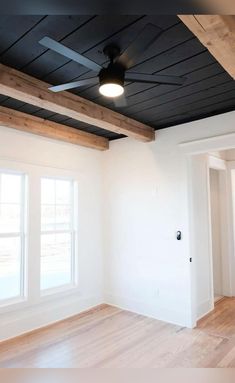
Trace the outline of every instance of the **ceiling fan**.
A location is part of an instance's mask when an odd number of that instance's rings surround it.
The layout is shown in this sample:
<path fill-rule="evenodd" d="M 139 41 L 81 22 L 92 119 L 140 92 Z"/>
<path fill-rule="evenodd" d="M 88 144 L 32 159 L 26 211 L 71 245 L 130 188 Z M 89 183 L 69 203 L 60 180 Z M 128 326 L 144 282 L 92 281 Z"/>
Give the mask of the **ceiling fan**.
<path fill-rule="evenodd" d="M 186 78 L 180 76 L 156 75 L 138 73 L 129 71 L 136 63 L 138 57 L 150 47 L 162 33 L 162 30 L 153 24 L 147 24 L 134 41 L 122 53 L 119 47 L 115 44 L 110 44 L 105 47 L 103 51 L 110 61 L 106 68 L 98 64 L 84 56 L 47 36 L 41 39 L 39 43 L 45 47 L 54 51 L 84 66 L 93 71 L 98 73 L 96 76 L 56 86 L 53 86 L 49 88 L 52 92 L 57 92 L 75 88 L 99 83 L 99 92 L 104 96 L 112 98 L 117 107 L 126 106 L 126 100 L 124 94 L 124 85 L 125 81 L 131 81 L 141 83 L 181 85 L 185 82 Z"/>

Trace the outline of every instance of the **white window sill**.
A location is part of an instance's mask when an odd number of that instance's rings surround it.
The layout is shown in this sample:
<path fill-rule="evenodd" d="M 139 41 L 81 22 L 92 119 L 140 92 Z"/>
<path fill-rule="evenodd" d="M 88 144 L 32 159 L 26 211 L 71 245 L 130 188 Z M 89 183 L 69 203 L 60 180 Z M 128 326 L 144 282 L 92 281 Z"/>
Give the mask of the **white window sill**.
<path fill-rule="evenodd" d="M 78 284 L 71 284 L 67 285 L 64 285 L 59 287 L 47 289 L 48 290 L 41 291 L 40 301 L 42 302 L 43 301 L 56 299 L 62 297 L 73 294 L 75 294 L 79 293 L 79 291 Z"/>
<path fill-rule="evenodd" d="M 22 307 L 28 306 L 28 301 L 26 297 L 16 297 L 18 298 L 14 298 L 3 301 L 0 304 L 0 313 L 5 313 L 18 310 L 18 309 L 22 309 Z"/>
<path fill-rule="evenodd" d="M 18 297 L 20 298 L 10 299 L 5 301 L 0 304 L 0 314 L 5 314 L 16 311 L 21 310 L 25 308 L 29 309 L 41 304 L 48 302 L 56 301 L 64 297 L 74 295 L 79 295 L 80 291 L 77 284 L 69 284 L 71 285 L 66 285 L 56 288 L 46 290 L 43 292 L 41 292 L 41 296 L 33 300 L 26 298 Z"/>

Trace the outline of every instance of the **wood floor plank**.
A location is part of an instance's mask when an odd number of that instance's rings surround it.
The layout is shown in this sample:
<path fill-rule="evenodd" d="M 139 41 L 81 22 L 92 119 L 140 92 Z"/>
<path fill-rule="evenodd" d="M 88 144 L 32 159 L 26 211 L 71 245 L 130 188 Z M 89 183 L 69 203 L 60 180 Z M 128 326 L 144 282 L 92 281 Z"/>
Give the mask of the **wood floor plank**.
<path fill-rule="evenodd" d="M 198 326 L 193 330 L 170 324 L 107 305 L 103 305 L 95 309 L 80 314 L 44 328 L 4 342 L 0 343 L 0 368 L 87 368 L 91 367 L 100 368 L 125 368 L 130 367 L 135 368 L 148 367 L 152 368 L 175 367 L 235 367 L 235 298 L 226 298 L 216 304 L 214 311 L 198 322 Z"/>

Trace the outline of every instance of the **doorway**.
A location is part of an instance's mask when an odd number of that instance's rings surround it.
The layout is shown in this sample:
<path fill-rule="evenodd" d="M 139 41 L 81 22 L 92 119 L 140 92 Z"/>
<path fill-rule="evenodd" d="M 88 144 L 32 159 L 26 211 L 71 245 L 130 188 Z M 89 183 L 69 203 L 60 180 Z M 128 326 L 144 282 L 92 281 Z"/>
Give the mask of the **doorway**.
<path fill-rule="evenodd" d="M 188 159 L 187 173 L 188 177 L 189 215 L 189 246 L 191 258 L 190 268 L 191 286 L 191 309 L 192 327 L 196 326 L 198 321 L 214 309 L 215 301 L 221 297 L 235 297 L 235 242 L 234 244 L 235 233 L 235 133 L 226 135 L 208 138 L 196 141 L 187 142 L 180 144 L 181 149 Z M 210 199 L 211 199 L 210 190 L 210 177 L 214 177 L 215 184 L 222 188 L 216 197 L 218 206 L 220 200 L 219 219 L 219 224 L 217 219 L 210 215 L 215 213 L 211 208 Z M 217 255 L 213 251 L 216 247 L 214 239 L 220 242 L 219 251 Z M 217 225 L 212 229 L 212 220 L 217 221 Z M 215 231 L 219 232 L 219 238 Z"/>

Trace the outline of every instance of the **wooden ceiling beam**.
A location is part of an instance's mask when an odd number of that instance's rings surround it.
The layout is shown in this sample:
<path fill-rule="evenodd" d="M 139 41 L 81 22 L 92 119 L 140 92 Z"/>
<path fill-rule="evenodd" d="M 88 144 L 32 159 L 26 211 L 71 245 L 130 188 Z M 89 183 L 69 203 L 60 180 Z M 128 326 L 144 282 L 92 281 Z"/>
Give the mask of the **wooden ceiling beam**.
<path fill-rule="evenodd" d="M 200 41 L 210 52 L 226 71 L 235 79 L 235 16 L 233 15 L 177 15 L 182 21 L 194 34 Z"/>
<path fill-rule="evenodd" d="M 52 91 L 48 90 L 49 84 L 16 70 L 0 64 L 0 94 L 2 94 L 41 108 L 46 109 L 95 126 L 106 130 L 125 135 L 144 142 L 152 141 L 156 138 L 154 129 L 140 122 L 134 120 L 95 103 L 68 92 L 53 93 Z"/>
<path fill-rule="evenodd" d="M 100 150 L 104 150 L 108 149 L 109 145 L 108 139 L 87 132 L 54 122 L 37 117 L 8 108 L 0 106 L 0 126 L 3 126 L 38 135 L 53 139 L 67 142 L 78 145 Z"/>

